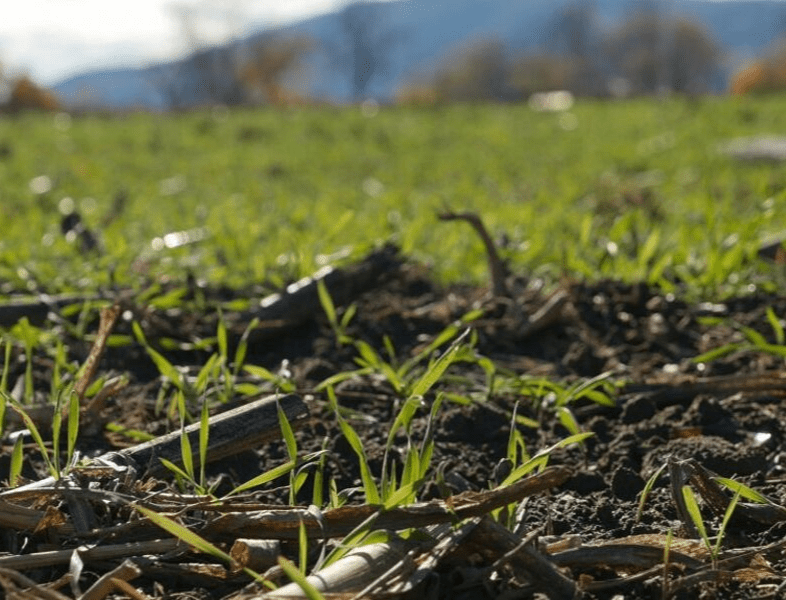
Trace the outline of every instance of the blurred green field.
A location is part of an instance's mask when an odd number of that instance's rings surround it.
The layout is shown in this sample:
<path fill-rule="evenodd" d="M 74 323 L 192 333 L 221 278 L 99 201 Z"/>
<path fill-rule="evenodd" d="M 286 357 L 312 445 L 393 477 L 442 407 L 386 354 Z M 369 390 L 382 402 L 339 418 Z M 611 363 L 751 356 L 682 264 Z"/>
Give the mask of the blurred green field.
<path fill-rule="evenodd" d="M 717 152 L 718 145 L 738 136 L 786 133 L 786 97 L 579 102 L 568 114 L 537 113 L 524 105 L 458 105 L 436 108 L 383 107 L 371 117 L 356 107 L 318 107 L 232 111 L 212 110 L 169 116 L 148 114 L 63 116 L 33 115 L 0 119 L 0 293 L 30 291 L 62 292 L 94 289 L 112 284 L 135 287 L 150 276 L 184 280 L 189 271 L 210 282 L 242 287 L 265 280 L 277 285 L 308 273 L 333 256 L 357 257 L 379 241 L 393 239 L 409 254 L 433 264 L 438 277 L 447 281 L 484 281 L 486 276 L 482 246 L 466 224 L 437 222 L 435 212 L 443 206 L 480 213 L 495 236 L 507 235 L 504 251 L 515 271 L 555 281 L 564 276 L 645 281 L 707 298 L 780 284 L 779 271 L 753 258 L 761 238 L 786 230 L 786 167 L 771 163 L 740 164 Z M 89 228 L 98 233 L 106 253 L 84 257 L 60 232 L 60 212 L 70 197 Z M 150 241 L 168 232 L 204 227 L 210 235 L 204 242 L 153 252 Z M 126 203 L 114 203 L 119 191 L 125 190 Z"/>

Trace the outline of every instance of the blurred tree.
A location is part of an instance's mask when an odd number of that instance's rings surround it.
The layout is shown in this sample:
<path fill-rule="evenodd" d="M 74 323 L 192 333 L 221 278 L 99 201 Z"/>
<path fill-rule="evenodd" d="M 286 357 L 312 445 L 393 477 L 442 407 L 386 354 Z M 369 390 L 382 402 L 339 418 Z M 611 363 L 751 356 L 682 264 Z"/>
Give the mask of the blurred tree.
<path fill-rule="evenodd" d="M 11 113 L 15 113 L 27 110 L 35 110 L 52 111 L 57 110 L 61 107 L 55 95 L 48 90 L 34 83 L 29 77 L 23 76 L 10 79 L 10 92 L 6 101 L 0 107 L 3 112 Z"/>
<path fill-rule="evenodd" d="M 768 74 L 766 64 L 762 61 L 757 61 L 746 66 L 732 75 L 729 84 L 729 92 L 736 95 L 742 95 L 754 92 L 758 92 L 762 91 L 763 84 Z"/>
<path fill-rule="evenodd" d="M 266 101 L 275 104 L 282 104 L 286 102 L 291 92 L 286 90 L 285 78 L 298 68 L 303 57 L 311 51 L 314 46 L 313 41 L 305 37 L 286 38 L 267 36 L 255 43 L 245 57 L 239 71 L 239 78 L 248 91 L 261 93 Z"/>
<path fill-rule="evenodd" d="M 388 68 L 390 55 L 396 45 L 402 41 L 404 36 L 403 32 L 383 27 L 385 7 L 379 4 L 360 0 L 349 4 L 342 10 L 339 19 L 343 39 L 341 43 L 328 48 L 337 68 L 349 74 L 353 99 L 357 101 L 363 98 L 369 85 L 378 73 Z"/>
<path fill-rule="evenodd" d="M 609 35 L 606 48 L 608 57 L 615 72 L 627 79 L 633 94 L 650 94 L 666 89 L 666 66 L 665 47 L 668 42 L 662 17 L 657 11 L 640 11 L 635 14 Z"/>
<path fill-rule="evenodd" d="M 647 94 L 674 91 L 694 94 L 708 90 L 719 67 L 721 55 L 719 48 L 708 33 L 698 24 L 685 18 L 666 18 L 657 10 L 650 7 L 635 14 L 608 36 L 607 51 L 613 70 L 627 80 L 632 93 Z"/>
<path fill-rule="evenodd" d="M 759 94 L 763 93 L 780 92 L 786 90 L 786 41 L 781 41 L 764 57 L 751 64 L 734 74 L 730 80 L 729 89 L 731 93 L 740 95 L 751 93 Z"/>
<path fill-rule="evenodd" d="M 483 100 L 511 100 L 519 97 L 515 90 L 509 86 L 510 62 L 505 47 L 497 40 L 479 40 L 471 44 L 461 51 L 444 67 L 435 75 L 434 86 L 437 97 L 444 100 L 476 101 Z"/>
<path fill-rule="evenodd" d="M 569 58 L 553 54 L 541 53 L 524 55 L 512 61 L 508 81 L 509 86 L 517 92 L 519 98 L 526 98 L 537 92 L 561 90 L 569 90 L 574 93 L 579 93 L 572 85 L 575 79 L 576 63 Z"/>
<path fill-rule="evenodd" d="M 167 109 L 176 109 L 199 104 L 213 104 L 236 105 L 246 101 L 246 90 L 238 75 L 240 45 L 237 41 L 240 19 L 235 8 L 228 2 L 226 6 L 212 0 L 201 4 L 173 3 L 168 7 L 177 22 L 189 56 L 182 60 L 152 68 L 149 72 L 149 82 L 159 93 Z M 219 37 L 225 45 L 216 45 L 209 40 L 215 39 L 216 24 L 220 21 L 224 24 L 224 33 Z"/>
<path fill-rule="evenodd" d="M 566 89 L 578 95 L 601 95 L 606 93 L 603 74 L 605 60 L 603 53 L 603 37 L 598 24 L 595 3 L 591 0 L 578 0 L 558 12 L 546 30 L 545 48 L 547 52 L 528 58 L 522 67 L 544 67 L 548 56 L 553 67 L 558 67 L 560 78 L 552 83 L 561 87 L 547 89 Z M 540 91 L 546 89 L 536 84 Z"/>
<path fill-rule="evenodd" d="M 671 89 L 677 92 L 692 94 L 705 92 L 711 88 L 713 79 L 716 74 L 720 63 L 721 53 L 720 48 L 705 30 L 695 22 L 684 18 L 679 18 L 671 24 L 671 43 L 668 56 L 669 64 L 667 65 Z"/>

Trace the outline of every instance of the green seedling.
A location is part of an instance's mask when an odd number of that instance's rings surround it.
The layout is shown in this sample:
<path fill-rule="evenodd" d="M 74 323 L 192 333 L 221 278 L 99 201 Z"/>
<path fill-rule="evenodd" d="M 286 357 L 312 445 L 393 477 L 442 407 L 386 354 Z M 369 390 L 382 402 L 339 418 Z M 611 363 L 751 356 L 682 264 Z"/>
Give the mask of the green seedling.
<path fill-rule="evenodd" d="M 572 444 L 579 444 L 595 434 L 587 432 L 570 436 L 545 449 L 540 451 L 523 463 L 511 471 L 511 473 L 502 481 L 501 486 L 506 486 L 516 482 L 531 472 L 537 470 L 542 471 L 548 464 L 550 456 L 556 449 L 566 447 Z"/>
<path fill-rule="evenodd" d="M 356 312 L 356 305 L 352 304 L 345 310 L 343 315 L 339 319 L 335 306 L 323 278 L 317 281 L 317 288 L 319 300 L 330 326 L 334 333 L 337 346 L 341 346 L 352 343 L 352 339 L 346 332 L 349 325 Z"/>
<path fill-rule="evenodd" d="M 298 567 L 289 560 L 282 556 L 278 560 L 278 564 L 287 576 L 300 587 L 306 597 L 310 600 L 324 600 L 324 596 L 320 593 L 314 585 L 308 581 L 304 574 L 298 568 Z"/>
<path fill-rule="evenodd" d="M 694 525 L 710 554 L 714 569 L 720 552 L 720 548 L 729 522 L 733 514 L 741 495 L 741 487 L 737 487 L 735 494 L 725 510 L 723 519 L 714 544 L 710 541 L 699 507 L 692 489 L 688 485 L 684 485 L 681 490 L 687 511 Z"/>
<path fill-rule="evenodd" d="M 330 405 L 336 417 L 343 434 L 358 458 L 361 474 L 361 478 L 366 498 L 366 502 L 370 504 L 380 504 L 381 500 L 378 488 L 370 469 L 361 439 L 348 422 L 342 417 L 338 408 L 338 402 L 334 391 L 332 387 L 328 387 L 326 391 Z"/>
<path fill-rule="evenodd" d="M 182 373 L 168 360 L 163 355 L 157 351 L 149 344 L 139 323 L 133 322 L 132 328 L 137 341 L 143 346 L 146 352 L 156 366 L 161 376 L 170 382 L 186 397 L 190 399 L 197 397 L 197 392 L 189 383 Z"/>
<path fill-rule="evenodd" d="M 272 372 L 262 366 L 254 365 L 243 365 L 243 370 L 249 374 L 271 384 L 274 390 L 286 393 L 294 392 L 296 388 L 295 384 L 287 377 Z M 257 387 L 252 389 L 246 390 L 249 395 L 260 392 Z"/>
<path fill-rule="evenodd" d="M 0 376 L 0 436 L 5 432 L 5 414 L 7 406 L 8 380 L 8 376 L 11 358 L 12 344 L 7 339 L 2 339 L 4 348 L 4 353 L 3 370 Z"/>
<path fill-rule="evenodd" d="M 5 401 L 13 410 L 19 414 L 34 440 L 46 464 L 47 469 L 52 477 L 59 479 L 60 474 L 53 461 L 49 451 L 35 423 L 31 418 L 23 406 L 10 397 L 6 392 L 2 392 Z"/>
<path fill-rule="evenodd" d="M 746 341 L 729 343 L 700 354 L 691 360 L 695 363 L 706 363 L 734 353 L 755 351 L 780 357 L 786 358 L 786 345 L 784 345 L 784 331 L 779 319 L 770 306 L 769 306 L 766 311 L 767 320 L 773 331 L 774 343 L 769 342 L 761 333 L 752 328 L 735 323 L 731 325 L 743 335 Z M 716 323 L 719 321 L 710 319 L 708 323 Z"/>
<path fill-rule="evenodd" d="M 22 435 L 17 436 L 12 450 L 9 475 L 9 485 L 12 489 L 17 486 L 21 475 L 23 465 L 24 453 L 24 441 Z"/>
<path fill-rule="evenodd" d="M 290 462 L 297 464 L 298 460 L 298 453 L 297 444 L 294 432 L 284 411 L 277 400 L 277 414 L 280 428 L 287 450 Z M 290 505 L 295 505 L 298 492 L 300 491 L 308 476 L 307 466 L 300 469 L 294 469 L 290 472 L 289 501 Z"/>
<path fill-rule="evenodd" d="M 132 503 L 133 508 L 146 517 L 153 523 L 198 551 L 213 557 L 233 567 L 240 567 L 234 559 L 216 546 L 169 517 L 145 507 Z M 241 569 L 249 576 L 265 585 L 270 589 L 275 589 L 275 586 L 260 575 L 247 567 Z"/>
<path fill-rule="evenodd" d="M 668 463 L 664 462 L 650 477 L 647 481 L 640 495 L 640 496 L 636 518 L 636 522 L 639 522 L 643 513 L 645 503 L 650 493 L 656 482 L 667 467 Z"/>

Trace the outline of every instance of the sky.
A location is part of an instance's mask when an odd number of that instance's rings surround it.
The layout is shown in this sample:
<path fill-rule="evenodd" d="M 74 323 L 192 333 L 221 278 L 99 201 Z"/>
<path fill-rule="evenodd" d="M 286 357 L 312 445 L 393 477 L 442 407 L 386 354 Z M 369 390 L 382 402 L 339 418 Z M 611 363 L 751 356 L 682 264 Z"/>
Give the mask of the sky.
<path fill-rule="evenodd" d="M 119 66 L 139 66 L 185 54 L 193 45 L 192 40 L 217 43 L 236 35 L 334 10 L 342 6 L 347 0 L 37 0 L 24 0 L 18 3 L 5 0 L 0 21 L 0 61 L 6 74 L 31 76 L 38 83 L 50 85 L 84 71 Z"/>

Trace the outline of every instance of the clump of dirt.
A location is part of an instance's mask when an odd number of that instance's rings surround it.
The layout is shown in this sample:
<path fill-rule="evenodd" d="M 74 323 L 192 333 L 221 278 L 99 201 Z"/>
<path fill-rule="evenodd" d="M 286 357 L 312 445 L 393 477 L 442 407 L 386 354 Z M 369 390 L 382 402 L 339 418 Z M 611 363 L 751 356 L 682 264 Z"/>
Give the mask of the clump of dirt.
<path fill-rule="evenodd" d="M 399 431 L 389 454 L 385 450 L 387 436 L 404 399 L 380 373 L 360 373 L 336 382 L 334 389 L 344 417 L 358 431 L 373 474 L 402 470 L 407 446 L 434 434 L 433 467 L 418 496 L 423 501 L 492 488 L 511 471 L 508 456 L 512 425 L 533 455 L 571 435 L 549 398 L 503 382 L 542 377 L 568 386 L 605 373 L 616 385 L 611 406 L 582 398 L 567 407 L 581 430 L 594 434 L 582 443 L 554 450 L 548 464 L 569 466 L 572 476 L 555 490 L 527 497 L 510 517 L 511 528 L 520 539 L 534 533 L 550 543 L 562 543 L 577 550 L 605 543 L 651 545 L 662 554 L 665 534 L 691 538 L 671 485 L 681 468 L 700 490 L 701 469 L 741 482 L 768 496 L 774 504 L 786 505 L 783 403 L 786 390 L 782 356 L 746 346 L 702 364 L 693 358 L 725 344 L 744 341 L 743 327 L 753 328 L 774 344 L 776 335 L 766 311 L 786 316 L 786 297 L 759 293 L 714 304 L 688 302 L 645 285 L 612 281 L 563 283 L 559 314 L 533 328 L 521 327 L 554 296 L 537 281 L 517 280 L 513 300 L 492 299 L 486 290 L 469 286 L 441 286 L 423 266 L 405 262 L 338 306 L 339 316 L 352 304 L 356 313 L 344 332 L 348 339 L 365 342 L 389 364 L 400 365 L 422 352 L 435 337 L 472 310 L 484 309 L 483 317 L 457 327 L 472 329 L 474 355 L 489 358 L 497 368 L 492 381 L 476 360 L 455 363 L 437 389 L 448 394 L 433 423 L 428 420 L 435 390 L 426 395 L 408 434 Z M 786 517 L 776 510 L 758 521 L 755 510 L 731 518 L 722 547 L 728 561 L 697 575 L 688 558 L 663 585 L 663 566 L 619 565 L 610 559 L 568 562 L 568 554 L 551 553 L 553 563 L 590 598 L 649 598 L 663 594 L 678 598 L 724 598 L 777 597 L 786 583 L 783 544 Z M 293 386 L 308 404 L 310 417 L 295 433 L 301 453 L 324 451 L 324 482 L 344 491 L 362 487 L 359 463 L 320 384 L 330 377 L 360 369 L 358 347 L 338 338 L 321 309 L 293 324 L 264 324 L 259 335 L 250 337 L 245 363 L 261 366 Z M 106 403 L 101 418 L 115 429 L 80 438 L 80 451 L 93 456 L 134 444 L 123 429 L 159 434 L 179 428 L 157 369 L 140 344 L 120 349 L 107 348 L 101 363 L 101 373 L 129 373 L 131 383 Z M 131 312 L 142 325 L 148 339 L 174 364 L 194 376 L 211 354 L 192 343 L 216 335 L 218 313 L 136 307 Z M 433 566 L 430 587 L 433 598 L 531 598 L 542 592 L 519 577 L 487 577 L 493 566 L 481 552 L 465 557 L 457 553 Z M 288 458 L 283 441 L 210 464 L 207 475 L 217 497 Z M 243 584 L 205 575 L 198 584 L 169 572 L 152 577 L 153 569 L 133 584 L 152 597 L 240 597 Z M 5 553 L 33 553 L 52 546 L 33 531 L 8 531 L 0 546 Z M 229 324 L 231 357 L 248 322 L 226 310 L 221 317 Z M 289 488 L 255 492 L 255 502 L 271 505 L 289 504 Z M 41 356 L 34 362 L 38 387 L 51 380 L 52 359 Z M 67 566 L 40 569 L 29 575 L 39 582 L 53 581 L 67 573 Z M 83 361 L 90 347 L 83 339 L 67 339 L 71 357 Z M 46 475 L 31 451 L 23 473 L 33 481 Z M 717 532 L 723 515 L 712 512 L 707 502 L 701 507 L 711 533 Z M 666 465 L 638 516 L 640 496 L 651 476 Z M 309 506 L 314 489 L 311 477 L 294 498 L 298 505 Z M 115 333 L 131 335 L 131 320 L 119 321 Z M 7 473 L 10 447 L 5 444 L 0 469 Z M 9 382 L 23 376 L 23 365 L 14 364 Z M 210 306 L 212 290 L 200 289 L 201 302 Z M 362 492 L 349 493 L 349 502 L 362 503 Z M 696 551 L 705 566 L 710 559 Z"/>

